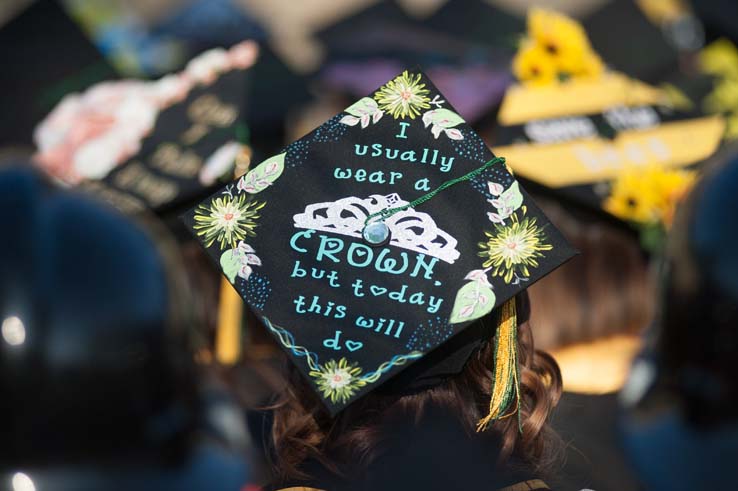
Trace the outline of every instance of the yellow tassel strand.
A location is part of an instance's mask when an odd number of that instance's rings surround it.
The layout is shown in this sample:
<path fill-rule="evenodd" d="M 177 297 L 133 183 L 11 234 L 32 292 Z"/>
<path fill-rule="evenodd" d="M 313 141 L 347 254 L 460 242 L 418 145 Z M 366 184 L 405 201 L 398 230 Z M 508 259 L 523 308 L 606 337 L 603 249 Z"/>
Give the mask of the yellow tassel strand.
<path fill-rule="evenodd" d="M 220 296 L 218 310 L 218 317 L 215 344 L 215 350 L 216 360 L 223 365 L 234 365 L 241 357 L 241 340 L 243 328 L 243 300 L 226 278 L 222 278 L 220 288 Z M 234 177 L 238 178 L 248 171 L 251 161 L 251 148 L 247 145 L 242 145 L 242 149 L 236 159 Z M 242 140 L 246 138 L 238 138 Z"/>
<path fill-rule="evenodd" d="M 497 328 L 495 339 L 495 360 L 493 384 L 488 415 L 478 422 L 477 432 L 485 431 L 490 423 L 519 412 L 519 401 L 520 395 L 517 350 L 517 322 L 515 302 L 515 298 L 511 298 L 501 307 L 502 311 L 501 321 Z M 513 401 L 516 409 L 511 413 L 505 414 Z"/>

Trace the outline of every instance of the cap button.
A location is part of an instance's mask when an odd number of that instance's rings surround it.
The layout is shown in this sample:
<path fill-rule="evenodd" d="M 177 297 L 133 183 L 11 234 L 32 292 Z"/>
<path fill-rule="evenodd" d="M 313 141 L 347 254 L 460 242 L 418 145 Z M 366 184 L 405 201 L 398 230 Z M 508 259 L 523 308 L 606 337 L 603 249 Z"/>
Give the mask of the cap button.
<path fill-rule="evenodd" d="M 390 231 L 388 226 L 382 221 L 375 221 L 365 226 L 362 232 L 363 239 L 371 246 L 381 246 L 387 243 L 390 238 Z"/>

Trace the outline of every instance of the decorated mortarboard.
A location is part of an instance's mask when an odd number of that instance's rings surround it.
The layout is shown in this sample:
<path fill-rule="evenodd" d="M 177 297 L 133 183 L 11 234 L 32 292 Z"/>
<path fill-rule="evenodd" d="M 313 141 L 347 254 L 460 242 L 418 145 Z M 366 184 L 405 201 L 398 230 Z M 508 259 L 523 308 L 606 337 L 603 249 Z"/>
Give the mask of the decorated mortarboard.
<path fill-rule="evenodd" d="M 532 182 L 565 198 L 592 209 L 603 210 L 622 220 L 661 228 L 671 220 L 676 197 L 685 193 L 693 177 L 685 168 L 703 161 L 717 149 L 724 131 L 724 120 L 718 116 L 706 116 L 697 110 L 683 94 L 674 87 L 656 87 L 608 69 L 590 44 L 584 28 L 572 19 L 551 11 L 531 9 L 528 19 L 528 36 L 523 40 L 513 63 L 513 70 L 520 83 L 509 88 L 498 115 L 499 123 L 495 151 L 505 155 L 509 164 L 523 180 Z"/>
<path fill-rule="evenodd" d="M 125 211 L 151 210 L 161 212 L 200 200 L 221 182 L 232 179 L 236 160 L 249 158 L 250 149 L 244 144 L 248 136 L 243 117 L 248 71 L 255 61 L 259 49 L 253 42 L 243 42 L 227 50 L 220 48 L 208 51 L 191 60 L 183 71 L 154 81 L 125 80 L 97 83 L 81 93 L 67 94 L 35 129 L 34 135 L 37 151 L 33 158 L 36 164 L 60 183 L 85 189 L 100 195 Z"/>
<path fill-rule="evenodd" d="M 504 303 L 510 311 L 509 299 L 573 255 L 572 249 L 525 193 L 501 159 L 495 157 L 423 73 L 412 70 L 399 75 L 274 156 L 270 157 L 184 215 L 184 222 L 316 390 L 332 415 L 465 331 L 470 324 Z M 499 354 L 512 357 L 516 324 L 507 322 Z M 515 364 L 506 363 L 505 382 L 516 381 Z M 493 327 L 478 335 L 487 340 L 495 335 Z"/>
<path fill-rule="evenodd" d="M 50 0 L 41 2 L 34 2 L 14 17 L 0 26 L 0 63 L 3 67 L 3 74 L 0 78 L 0 90 L 3 94 L 3 110 L 0 116 L 0 144 L 30 146 L 32 142 L 31 136 L 36 123 L 57 104 L 66 92 L 78 90 L 98 81 L 115 78 L 117 74 L 94 45 L 57 2 Z M 14 10 L 8 6 L 3 6 L 3 10 Z"/>
<path fill-rule="evenodd" d="M 511 55 L 431 27 L 424 22 L 407 15 L 401 7 L 391 2 L 381 2 L 317 33 L 317 37 L 324 44 L 325 58 L 317 78 L 327 88 L 345 93 L 352 97 L 361 97 L 407 66 L 421 65 L 466 121 L 474 123 L 489 113 L 491 109 L 499 104 L 506 88 L 512 81 L 507 68 Z"/>

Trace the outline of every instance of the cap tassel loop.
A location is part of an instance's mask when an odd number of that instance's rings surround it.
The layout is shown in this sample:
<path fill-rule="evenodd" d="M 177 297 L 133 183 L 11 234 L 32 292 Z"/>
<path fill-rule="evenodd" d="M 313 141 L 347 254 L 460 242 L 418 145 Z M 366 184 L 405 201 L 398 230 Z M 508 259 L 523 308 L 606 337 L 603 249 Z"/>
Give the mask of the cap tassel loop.
<path fill-rule="evenodd" d="M 493 384 L 488 414 L 478 422 L 476 431 L 481 432 L 486 430 L 491 423 L 517 413 L 519 430 L 521 427 L 519 407 L 520 395 L 520 381 L 517 350 L 517 322 L 515 302 L 515 298 L 511 298 L 502 307 L 502 319 L 496 330 L 494 355 L 495 359 Z M 515 406 L 514 411 L 508 412 L 509 407 L 513 402 Z"/>

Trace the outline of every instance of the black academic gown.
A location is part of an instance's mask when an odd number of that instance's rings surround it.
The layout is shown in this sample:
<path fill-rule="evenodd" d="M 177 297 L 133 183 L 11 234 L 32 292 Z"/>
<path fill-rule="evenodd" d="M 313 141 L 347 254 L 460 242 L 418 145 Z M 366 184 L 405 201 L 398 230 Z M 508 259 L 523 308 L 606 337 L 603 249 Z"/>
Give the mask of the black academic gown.
<path fill-rule="evenodd" d="M 643 489 L 628 463 L 622 447 L 618 430 L 618 409 L 617 394 L 589 395 L 565 392 L 553 415 L 551 424 L 567 445 L 565 465 L 558 474 L 556 480 L 551 480 L 550 484 L 563 491 L 579 490 L 583 488 L 589 488 L 599 491 L 634 491 Z"/>

